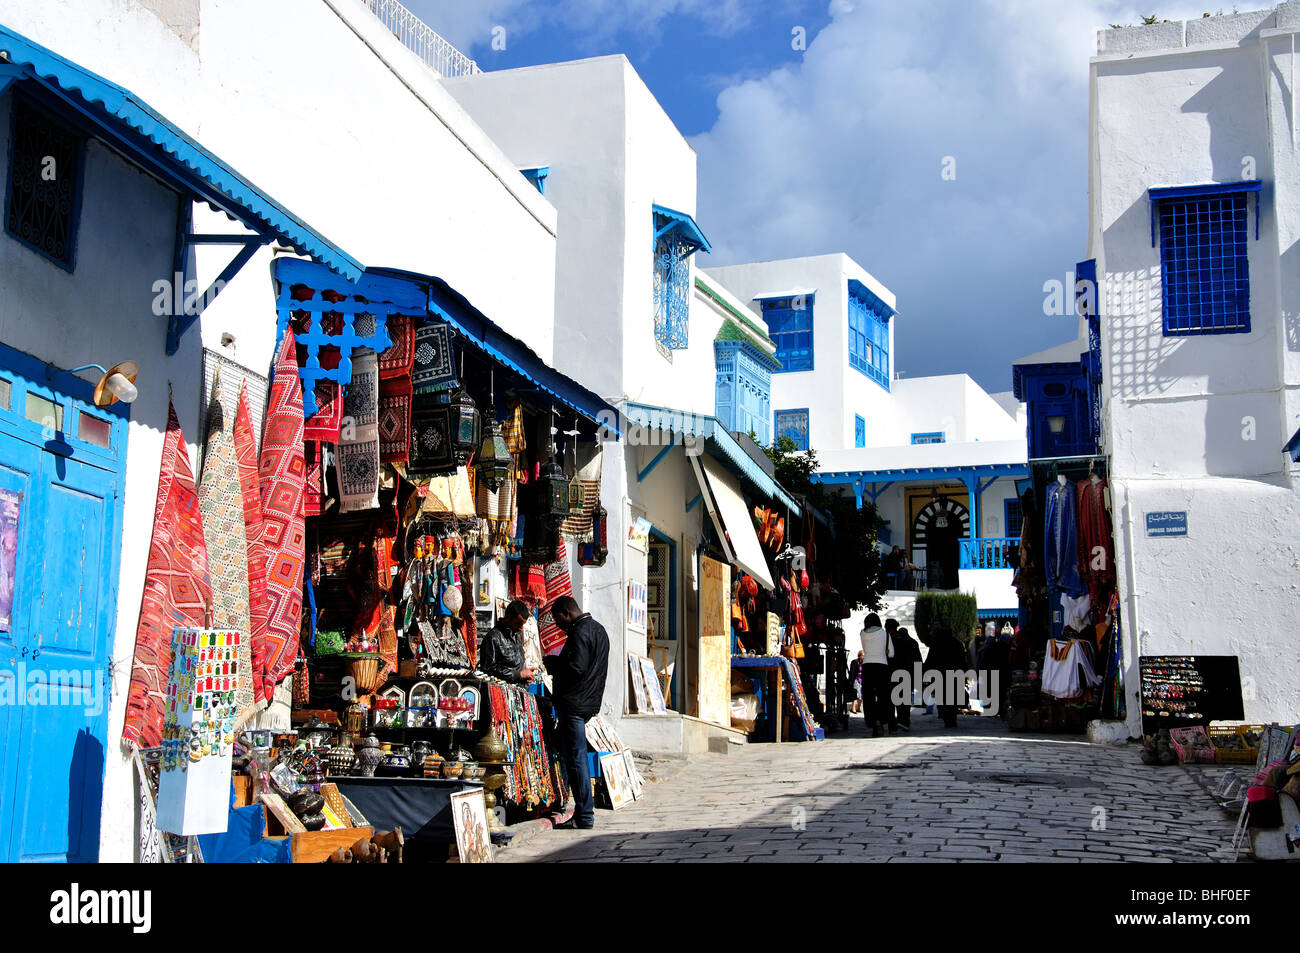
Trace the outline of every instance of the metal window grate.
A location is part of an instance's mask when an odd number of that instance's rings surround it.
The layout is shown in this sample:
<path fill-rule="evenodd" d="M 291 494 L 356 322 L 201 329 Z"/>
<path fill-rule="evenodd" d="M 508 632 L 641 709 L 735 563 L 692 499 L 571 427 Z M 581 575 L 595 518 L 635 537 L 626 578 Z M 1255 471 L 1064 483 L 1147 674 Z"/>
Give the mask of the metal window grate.
<path fill-rule="evenodd" d="M 864 418 L 859 415 L 855 415 L 855 448 L 865 448 L 866 427 Z"/>
<path fill-rule="evenodd" d="M 84 139 L 77 133 L 53 121 L 25 98 L 20 96 L 13 101 L 5 225 L 10 235 L 68 271 L 73 271 L 80 204 Z"/>
<path fill-rule="evenodd" d="M 1165 335 L 1182 335 L 1249 332 L 1250 328 L 1246 195 L 1240 192 L 1177 200 L 1168 199 L 1159 203 L 1159 218 L 1162 276 L 1163 328 Z"/>
<path fill-rule="evenodd" d="M 269 379 L 238 363 L 219 351 L 205 348 L 203 352 L 203 386 L 200 398 L 200 446 L 206 448 L 207 412 L 214 379 L 219 368 L 221 373 L 221 401 L 227 427 L 233 426 L 241 385 L 246 382 L 248 386 L 248 397 L 255 442 L 260 450 L 263 419 L 268 397 Z"/>
<path fill-rule="evenodd" d="M 1023 524 L 1023 517 L 1020 499 L 1006 499 L 1004 503 L 1004 513 L 1006 528 L 1006 537 L 1019 539 L 1022 532 Z"/>

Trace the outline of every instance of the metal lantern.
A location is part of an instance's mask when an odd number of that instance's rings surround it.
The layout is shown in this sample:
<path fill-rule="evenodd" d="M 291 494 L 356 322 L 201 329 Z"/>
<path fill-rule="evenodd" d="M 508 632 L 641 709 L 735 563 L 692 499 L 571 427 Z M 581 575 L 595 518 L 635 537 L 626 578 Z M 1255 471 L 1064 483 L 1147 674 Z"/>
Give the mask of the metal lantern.
<path fill-rule="evenodd" d="M 502 427 L 495 419 L 494 368 L 491 377 L 488 425 L 485 430 L 475 463 L 479 478 L 491 492 L 496 493 L 508 478 L 513 460 L 505 440 Z"/>
<path fill-rule="evenodd" d="M 582 482 L 579 478 L 577 460 L 577 449 L 578 423 L 575 418 L 574 425 L 574 431 L 570 442 L 572 451 L 573 465 L 573 470 L 569 490 L 569 505 L 570 513 L 575 515 L 582 512 L 584 501 L 584 487 Z"/>
<path fill-rule="evenodd" d="M 555 518 L 567 517 L 570 513 L 570 481 L 565 477 L 562 466 L 557 456 L 553 454 L 547 464 L 541 469 L 537 482 L 537 490 L 541 504 L 543 515 Z"/>
<path fill-rule="evenodd" d="M 475 403 L 462 385 L 451 397 L 448 407 L 449 423 L 448 431 L 453 451 L 458 465 L 462 465 L 480 449 L 480 415 Z"/>

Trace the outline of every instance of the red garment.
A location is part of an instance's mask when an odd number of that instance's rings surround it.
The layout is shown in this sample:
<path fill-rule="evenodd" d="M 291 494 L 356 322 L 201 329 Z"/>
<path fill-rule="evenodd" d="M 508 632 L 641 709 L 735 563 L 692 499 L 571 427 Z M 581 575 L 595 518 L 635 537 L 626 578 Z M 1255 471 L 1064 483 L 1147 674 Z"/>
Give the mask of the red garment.
<path fill-rule="evenodd" d="M 563 595 L 573 595 L 565 541 L 561 538 L 558 550 L 558 558 L 545 566 L 545 604 L 539 612 L 538 624 L 540 641 L 543 654 L 548 654 L 563 647 L 567 637 L 563 630 L 554 622 L 551 609 L 556 599 Z"/>
<path fill-rule="evenodd" d="M 1088 587 L 1091 603 L 1099 617 L 1116 582 L 1113 542 L 1112 521 L 1105 504 L 1105 490 L 1108 484 L 1104 478 L 1080 480 L 1076 485 L 1076 494 L 1079 526 L 1078 539 L 1080 576 Z"/>
<path fill-rule="evenodd" d="M 134 651 L 122 741 L 136 747 L 158 747 L 162 742 L 165 697 L 172 658 L 173 628 L 180 627 L 203 627 L 211 598 L 206 547 L 201 514 L 189 455 L 175 410 L 169 401 L 168 421 L 163 444 L 156 509 Z"/>

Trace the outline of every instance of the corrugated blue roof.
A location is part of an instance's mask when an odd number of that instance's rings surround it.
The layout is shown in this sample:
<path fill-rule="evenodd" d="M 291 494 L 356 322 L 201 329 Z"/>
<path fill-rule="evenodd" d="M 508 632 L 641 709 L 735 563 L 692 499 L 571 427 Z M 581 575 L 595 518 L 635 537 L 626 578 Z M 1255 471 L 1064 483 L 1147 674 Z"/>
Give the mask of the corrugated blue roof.
<path fill-rule="evenodd" d="M 16 69 L 0 67 L 0 92 L 12 81 L 30 81 L 50 91 L 101 132 L 106 140 L 122 149 L 129 157 L 173 186 L 237 218 L 254 231 L 278 239 L 354 281 L 364 271 L 360 263 L 271 198 L 130 91 L 111 82 L 7 28 L 0 26 L 0 51 Z"/>

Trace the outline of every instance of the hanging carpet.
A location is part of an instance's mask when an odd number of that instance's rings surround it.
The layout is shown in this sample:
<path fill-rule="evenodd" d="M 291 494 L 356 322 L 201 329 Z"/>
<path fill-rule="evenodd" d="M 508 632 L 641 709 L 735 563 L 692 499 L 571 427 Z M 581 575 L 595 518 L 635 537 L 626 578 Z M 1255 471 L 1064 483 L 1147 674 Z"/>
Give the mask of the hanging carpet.
<path fill-rule="evenodd" d="M 268 613 L 266 578 L 266 554 L 258 474 L 258 458 L 246 383 L 241 389 L 233 429 L 233 443 L 237 462 L 242 502 L 248 578 L 251 666 L 249 670 L 252 677 L 255 702 L 270 700 L 274 685 L 265 680 L 265 644 Z"/>
<path fill-rule="evenodd" d="M 344 513 L 377 508 L 379 480 L 379 439 L 378 416 L 379 382 L 377 357 L 372 351 L 358 350 L 352 354 L 352 381 L 346 388 L 344 400 L 344 421 L 337 452 L 337 464 L 340 488 L 340 512 Z"/>
<path fill-rule="evenodd" d="M 380 447 L 380 459 L 381 463 L 407 462 L 410 450 L 410 428 L 413 393 L 411 381 L 409 377 L 380 381 L 378 415 L 378 428 Z"/>

